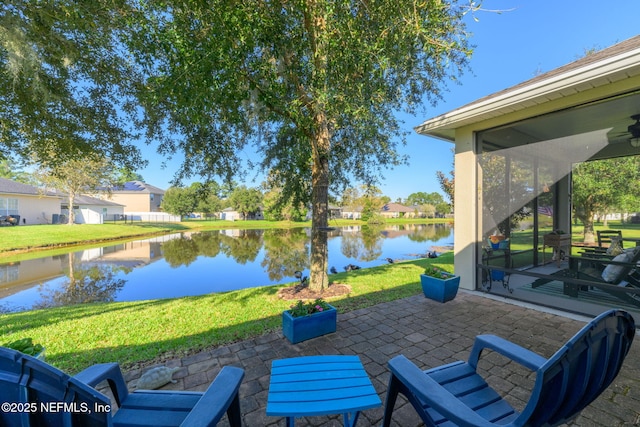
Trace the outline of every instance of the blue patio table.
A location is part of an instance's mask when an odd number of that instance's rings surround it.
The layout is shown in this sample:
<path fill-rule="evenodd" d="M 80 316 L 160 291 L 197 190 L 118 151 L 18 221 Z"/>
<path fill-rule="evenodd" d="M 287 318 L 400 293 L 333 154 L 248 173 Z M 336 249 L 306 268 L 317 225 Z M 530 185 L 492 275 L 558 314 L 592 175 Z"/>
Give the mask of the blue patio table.
<path fill-rule="evenodd" d="M 320 356 L 310 356 L 273 360 L 266 412 L 268 416 L 286 416 L 288 427 L 294 427 L 295 417 L 335 414 L 343 413 L 345 427 L 354 427 L 357 421 L 360 411 L 381 406 L 381 401 L 368 376 L 358 356 L 324 355 Z"/>

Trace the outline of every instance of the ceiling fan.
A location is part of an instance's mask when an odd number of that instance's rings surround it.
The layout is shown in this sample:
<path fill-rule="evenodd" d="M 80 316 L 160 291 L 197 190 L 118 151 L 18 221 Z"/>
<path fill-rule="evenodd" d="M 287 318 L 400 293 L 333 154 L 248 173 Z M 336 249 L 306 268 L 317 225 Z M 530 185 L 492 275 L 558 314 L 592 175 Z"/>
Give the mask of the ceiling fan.
<path fill-rule="evenodd" d="M 613 135 L 614 140 L 617 142 L 628 141 L 632 147 L 636 148 L 640 148 L 640 114 L 636 114 L 629 117 L 636 122 L 628 126 L 626 131 L 620 131 Z"/>
<path fill-rule="evenodd" d="M 640 114 L 637 114 L 630 117 L 631 119 L 636 121 L 636 122 L 628 126 L 627 130 L 631 137 L 629 141 L 632 147 L 636 148 L 640 147 Z"/>

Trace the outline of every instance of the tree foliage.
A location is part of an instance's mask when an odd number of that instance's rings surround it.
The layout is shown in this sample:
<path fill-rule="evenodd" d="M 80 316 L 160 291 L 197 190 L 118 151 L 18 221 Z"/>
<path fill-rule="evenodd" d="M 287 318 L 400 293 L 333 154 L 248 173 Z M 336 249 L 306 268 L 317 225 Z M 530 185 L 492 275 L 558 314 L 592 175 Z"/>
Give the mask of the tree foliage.
<path fill-rule="evenodd" d="M 361 206 L 361 202 L 360 200 L 361 196 L 358 188 L 352 187 L 348 187 L 342 192 L 341 203 L 343 208 L 346 208 L 352 211 L 356 208 Z"/>
<path fill-rule="evenodd" d="M 162 201 L 162 208 L 165 212 L 182 217 L 195 211 L 198 203 L 195 191 L 191 187 L 187 188 L 179 187 L 171 187 L 165 191 Z"/>
<path fill-rule="evenodd" d="M 377 223 L 384 222 L 380 212 L 387 200 L 383 198 L 381 190 L 375 186 L 366 186 L 364 185 L 361 187 L 362 195 L 359 199 L 359 204 L 362 208 L 362 220 L 372 223 Z"/>
<path fill-rule="evenodd" d="M 38 167 L 34 174 L 35 178 L 48 189 L 58 191 L 66 195 L 69 213 L 68 218 L 68 224 L 72 225 L 75 221 L 75 214 L 74 210 L 75 198 L 80 195 L 92 195 L 103 192 L 107 193 L 113 186 L 114 181 L 112 164 L 102 156 L 97 154 L 87 155 L 82 158 L 65 157 L 62 161 L 56 153 L 50 153 L 48 157 L 34 159 Z"/>
<path fill-rule="evenodd" d="M 455 156 L 452 161 L 452 167 L 448 177 L 443 171 L 437 171 L 436 174 L 440 187 L 448 198 L 452 209 L 454 206 L 455 182 Z M 452 148 L 452 152 L 454 151 Z"/>
<path fill-rule="evenodd" d="M 614 209 L 624 210 L 628 209 L 634 211 L 638 209 L 637 202 L 635 206 L 631 200 L 637 201 L 637 196 L 640 192 L 640 156 L 631 156 L 604 160 L 584 162 L 576 166 L 572 172 L 572 199 L 574 214 L 584 225 L 584 242 L 594 243 L 594 218 L 596 214 L 609 214 Z"/>
<path fill-rule="evenodd" d="M 423 192 L 417 192 L 409 195 L 404 203 L 408 206 L 419 206 L 421 211 L 428 217 L 433 217 L 437 214 L 446 214 L 450 212 L 450 206 L 444 199 L 440 193 L 434 192 L 429 193 Z"/>
<path fill-rule="evenodd" d="M 220 197 L 224 190 L 215 182 L 210 182 L 206 184 L 193 183 L 191 187 L 195 189 L 197 203 L 195 211 L 203 214 L 207 217 L 209 217 L 223 209 L 223 202 Z"/>
<path fill-rule="evenodd" d="M 55 150 L 57 161 L 64 162 L 97 153 L 107 157 L 114 163 L 125 165 L 133 169 L 144 164 L 139 151 L 133 144 L 135 111 L 131 104 L 134 99 L 131 90 L 139 79 L 129 55 L 124 54 L 122 45 L 119 41 L 120 31 L 134 11 L 125 0 L 96 0 L 89 2 L 68 2 L 60 0 L 37 2 L 26 0 L 15 0 L 0 6 L 0 142 L 9 154 L 29 158 L 34 155 L 44 158 Z"/>
<path fill-rule="evenodd" d="M 228 201 L 235 210 L 242 213 L 244 219 L 246 220 L 249 214 L 258 212 L 263 199 L 262 194 L 257 188 L 248 188 L 245 186 L 240 186 L 233 191 L 230 196 Z"/>
<path fill-rule="evenodd" d="M 120 167 L 115 171 L 115 175 L 114 179 L 117 186 L 123 186 L 127 182 L 134 181 L 138 181 L 145 182 L 145 180 L 141 174 L 135 172 L 128 168 L 124 167 Z"/>
<path fill-rule="evenodd" d="M 405 203 L 408 205 L 419 205 L 426 204 L 437 205 L 444 202 L 443 196 L 436 192 L 427 193 L 425 192 L 417 192 L 409 195 L 407 198 Z"/>
<path fill-rule="evenodd" d="M 301 203 L 295 205 L 291 203 L 286 203 L 281 200 L 282 189 L 276 188 L 265 193 L 263 200 L 263 209 L 264 219 L 272 221 L 279 221 L 283 220 L 292 221 L 302 221 L 305 219 L 307 210 L 305 206 Z"/>
<path fill-rule="evenodd" d="M 519 160 L 511 157 L 489 152 L 480 156 L 480 167 L 482 171 L 482 205 L 484 217 L 483 226 L 483 234 L 487 237 L 496 231 L 503 235 L 510 236 L 512 230 L 516 230 L 522 220 L 531 214 L 531 192 L 534 187 L 528 165 L 526 161 L 521 166 Z"/>
<path fill-rule="evenodd" d="M 10 180 L 27 184 L 32 184 L 34 180 L 30 174 L 23 171 L 21 169 L 16 163 L 16 162 L 9 158 L 4 159 L 0 159 L 0 178 L 10 179 Z"/>

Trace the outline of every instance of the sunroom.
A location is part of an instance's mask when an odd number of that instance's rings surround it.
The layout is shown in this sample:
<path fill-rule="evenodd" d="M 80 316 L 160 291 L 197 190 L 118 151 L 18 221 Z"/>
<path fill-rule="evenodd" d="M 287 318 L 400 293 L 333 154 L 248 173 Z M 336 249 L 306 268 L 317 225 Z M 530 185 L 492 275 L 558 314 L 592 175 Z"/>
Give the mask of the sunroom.
<path fill-rule="evenodd" d="M 606 307 L 622 307 L 640 314 L 640 274 L 634 269 L 640 257 L 640 224 L 636 224 L 640 210 L 640 45 L 640 35 L 522 83 L 426 121 L 415 129 L 420 134 L 455 143 L 455 270 L 461 277 L 460 287 L 589 315 L 600 313 Z M 608 232 L 613 232 L 613 243 L 597 241 Z M 614 280 L 609 280 L 614 269 L 617 275 Z"/>

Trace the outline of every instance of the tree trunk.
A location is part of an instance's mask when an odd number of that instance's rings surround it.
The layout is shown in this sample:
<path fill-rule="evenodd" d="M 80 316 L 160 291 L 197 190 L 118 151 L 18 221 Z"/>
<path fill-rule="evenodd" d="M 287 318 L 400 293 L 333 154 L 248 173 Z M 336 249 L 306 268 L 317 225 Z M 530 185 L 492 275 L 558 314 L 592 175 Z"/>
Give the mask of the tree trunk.
<path fill-rule="evenodd" d="M 68 197 L 68 221 L 67 225 L 73 225 L 75 222 L 75 214 L 73 208 L 74 201 L 76 196 L 72 193 L 74 192 L 69 192 Z"/>
<path fill-rule="evenodd" d="M 328 200 L 329 178 L 329 154 L 330 144 L 329 133 L 324 114 L 319 113 L 316 118 L 319 132 L 314 134 L 313 149 L 312 184 L 312 195 L 311 199 L 312 209 L 311 251 L 310 268 L 310 279 L 309 288 L 317 292 L 322 292 L 328 285 Z"/>
<path fill-rule="evenodd" d="M 307 98 L 309 109 L 313 117 L 313 128 L 311 132 L 312 160 L 312 193 L 311 197 L 312 215 L 310 274 L 309 288 L 314 291 L 321 292 L 328 286 L 328 213 L 329 167 L 330 143 L 330 135 L 327 115 L 324 104 L 326 100 L 322 94 L 327 94 L 326 79 L 327 68 L 328 36 L 326 29 L 326 16 L 328 3 L 309 0 L 305 14 L 305 26 L 309 35 L 313 57 L 314 69 L 311 86 L 314 90 L 300 92 L 301 99 Z M 313 94 L 309 99 L 307 93 Z"/>
<path fill-rule="evenodd" d="M 594 228 L 593 213 L 587 213 L 583 218 L 579 218 L 582 220 L 584 227 L 583 238 L 584 236 L 583 243 L 595 243 L 595 233 Z"/>

